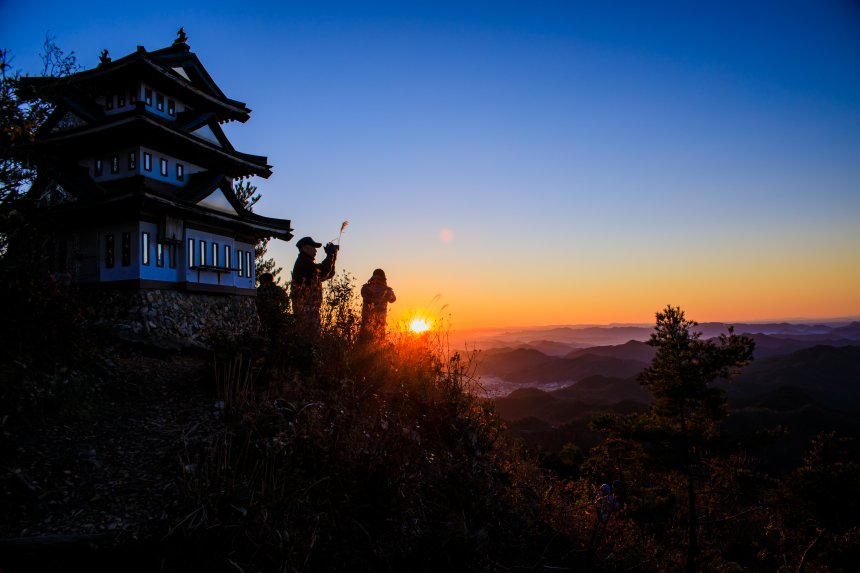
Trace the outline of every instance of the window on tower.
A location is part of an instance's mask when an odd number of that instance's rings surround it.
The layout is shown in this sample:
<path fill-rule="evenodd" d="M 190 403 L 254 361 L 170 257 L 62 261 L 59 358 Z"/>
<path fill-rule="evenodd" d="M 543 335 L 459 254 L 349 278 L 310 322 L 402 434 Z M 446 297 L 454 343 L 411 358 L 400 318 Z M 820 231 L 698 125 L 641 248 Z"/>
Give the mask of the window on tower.
<path fill-rule="evenodd" d="M 160 161 L 160 173 L 163 177 L 168 175 L 168 163 L 167 159 L 161 158 Z"/>
<path fill-rule="evenodd" d="M 177 162 L 176 167 L 176 179 L 180 181 L 184 180 L 184 165 Z"/>
<path fill-rule="evenodd" d="M 168 98 L 167 103 L 167 111 L 170 116 L 174 116 L 175 114 L 175 101 L 172 99 Z"/>
<path fill-rule="evenodd" d="M 148 106 L 152 106 L 152 90 L 149 88 L 145 88 L 144 92 L 145 96 L 144 101 L 145 99 L 145 104 Z"/>
<path fill-rule="evenodd" d="M 148 171 L 152 171 L 152 156 L 149 152 L 144 152 L 143 155 L 143 164 L 144 170 Z"/>
<path fill-rule="evenodd" d="M 115 256 L 114 235 L 110 234 L 105 236 L 105 268 L 113 268 L 115 264 Z"/>
<path fill-rule="evenodd" d="M 116 154 L 111 157 L 111 164 L 110 169 L 112 174 L 116 174 L 119 173 L 119 158 L 118 154 Z"/>
<path fill-rule="evenodd" d="M 159 111 L 164 111 L 164 96 L 160 94 L 156 94 L 156 109 Z"/>
<path fill-rule="evenodd" d="M 105 100 L 105 109 L 110 110 L 112 110 L 114 106 L 114 96 L 111 94 L 107 94 Z"/>
<path fill-rule="evenodd" d="M 195 241 L 193 238 L 189 238 L 188 241 L 187 258 L 187 262 L 188 268 L 193 268 L 195 265 Z"/>
<path fill-rule="evenodd" d="M 131 265 L 131 232 L 122 232 L 121 252 L 121 256 L 122 266 L 126 267 Z"/>
<path fill-rule="evenodd" d="M 128 168 L 131 172 L 136 170 L 136 155 L 137 155 L 135 151 L 131 151 L 128 155 Z"/>
<path fill-rule="evenodd" d="M 99 176 L 103 175 L 103 164 L 102 159 L 98 158 L 94 160 L 94 176 Z"/>
<path fill-rule="evenodd" d="M 142 233 L 141 248 L 141 261 L 142 265 L 150 265 L 150 235 L 147 231 Z"/>

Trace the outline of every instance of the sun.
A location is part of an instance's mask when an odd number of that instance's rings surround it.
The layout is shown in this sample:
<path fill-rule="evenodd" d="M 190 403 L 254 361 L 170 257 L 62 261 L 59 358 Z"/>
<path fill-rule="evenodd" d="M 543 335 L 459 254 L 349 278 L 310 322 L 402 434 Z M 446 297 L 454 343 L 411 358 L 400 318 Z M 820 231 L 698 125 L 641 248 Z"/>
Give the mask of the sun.
<path fill-rule="evenodd" d="M 411 332 L 418 334 L 425 332 L 431 329 L 431 325 L 428 320 L 424 319 L 425 318 L 416 317 L 409 322 L 408 327 Z"/>

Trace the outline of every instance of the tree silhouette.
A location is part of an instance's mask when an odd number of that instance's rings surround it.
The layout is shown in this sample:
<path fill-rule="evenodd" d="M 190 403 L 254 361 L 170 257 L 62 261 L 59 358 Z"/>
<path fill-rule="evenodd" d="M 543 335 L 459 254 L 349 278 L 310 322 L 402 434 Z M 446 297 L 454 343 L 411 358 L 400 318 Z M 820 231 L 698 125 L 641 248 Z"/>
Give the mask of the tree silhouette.
<path fill-rule="evenodd" d="M 718 423 L 725 418 L 727 411 L 724 391 L 710 386 L 713 381 L 729 378 L 753 358 L 754 341 L 750 337 L 735 335 L 731 329 L 717 340 L 702 340 L 699 333 L 692 330 L 698 323 L 686 319 L 683 311 L 678 307 L 668 306 L 656 314 L 656 327 L 648 343 L 658 349 L 652 363 L 639 376 L 640 383 L 649 389 L 654 401 L 646 413 L 623 416 L 608 415 L 594 419 L 595 428 L 608 432 L 612 438 L 632 441 L 642 448 L 651 468 L 675 476 L 683 485 L 686 508 L 686 549 L 685 572 L 695 572 L 699 545 L 698 535 L 700 520 L 697 494 L 699 483 L 709 475 L 708 460 L 717 449 Z"/>
<path fill-rule="evenodd" d="M 0 354 L 20 357 L 32 351 L 37 357 L 56 356 L 58 348 L 74 346 L 71 326 L 79 321 L 78 310 L 68 288 L 51 271 L 51 216 L 34 207 L 35 202 L 23 200 L 32 184 L 44 169 L 32 147 L 36 133 L 53 109 L 52 94 L 44 91 L 37 93 L 12 66 L 12 54 L 6 49 L 0 51 L 0 166 L 0 313 L 4 318 L 0 323 L 0 339 L 9 342 L 0 347 Z M 42 56 L 41 76 L 65 77 L 79 70 L 73 51 L 67 55 L 56 45 L 54 37 L 49 35 L 45 39 Z"/>
<path fill-rule="evenodd" d="M 29 183 L 34 181 L 37 171 L 37 162 L 29 154 L 27 145 L 32 142 L 38 129 L 47 118 L 53 108 L 48 98 L 38 97 L 22 84 L 20 71 L 14 70 L 12 53 L 3 48 L 0 52 L 0 129 L 0 205 L 5 211 L 15 200 L 19 199 Z M 65 77 L 79 70 L 74 51 L 66 55 L 57 45 L 53 36 L 46 35 L 43 47 L 41 76 Z"/>
<path fill-rule="evenodd" d="M 267 248 L 269 239 L 261 239 L 255 245 L 255 263 L 256 277 L 258 277 L 263 273 L 270 272 L 277 281 L 282 268 L 278 266 L 274 258 L 264 258 L 267 252 Z M 234 185 L 234 191 L 237 197 L 249 211 L 253 211 L 253 208 L 262 197 L 261 193 L 257 192 L 257 187 L 253 185 L 248 181 L 243 179 L 238 181 Z"/>

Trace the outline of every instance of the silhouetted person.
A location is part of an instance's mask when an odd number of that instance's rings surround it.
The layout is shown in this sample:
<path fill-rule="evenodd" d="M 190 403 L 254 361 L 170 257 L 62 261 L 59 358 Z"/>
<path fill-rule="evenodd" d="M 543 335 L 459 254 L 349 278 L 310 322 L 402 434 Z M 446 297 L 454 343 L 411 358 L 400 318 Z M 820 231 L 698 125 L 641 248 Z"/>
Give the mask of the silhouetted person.
<path fill-rule="evenodd" d="M 270 273 L 263 273 L 258 277 L 259 285 L 257 289 L 256 304 L 262 328 L 262 333 L 269 340 L 264 359 L 264 370 L 267 370 L 273 366 L 275 355 L 280 352 L 280 348 L 286 326 L 287 314 L 289 307 L 289 299 L 284 288 L 274 282 L 274 276 Z"/>
<path fill-rule="evenodd" d="M 256 304 L 264 334 L 271 339 L 277 338 L 284 326 L 284 321 L 289 305 L 289 301 L 286 291 L 279 285 L 274 282 L 274 276 L 270 273 L 263 273 L 258 277 L 259 285 L 257 289 Z"/>
<path fill-rule="evenodd" d="M 326 256 L 320 264 L 315 262 L 317 250 L 323 244 L 315 242 L 311 237 L 304 237 L 296 243 L 299 253 L 294 265 L 292 273 L 291 298 L 293 306 L 293 311 L 300 327 L 305 329 L 312 334 L 319 334 L 320 328 L 320 310 L 322 303 L 322 283 L 335 275 L 335 263 L 339 247 L 331 243 L 327 243 L 324 248 Z"/>
<path fill-rule="evenodd" d="M 361 288 L 361 294 L 363 302 L 359 338 L 366 341 L 384 338 L 386 327 L 388 303 L 396 302 L 395 292 L 387 284 L 386 275 L 382 269 L 375 269 L 371 277 Z"/>

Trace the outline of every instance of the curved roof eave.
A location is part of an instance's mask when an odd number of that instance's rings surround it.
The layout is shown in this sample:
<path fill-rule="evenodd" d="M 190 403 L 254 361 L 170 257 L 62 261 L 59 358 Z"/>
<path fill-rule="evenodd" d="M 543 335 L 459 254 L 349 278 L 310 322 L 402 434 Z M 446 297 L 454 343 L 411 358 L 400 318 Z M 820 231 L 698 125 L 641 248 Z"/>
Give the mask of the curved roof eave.
<path fill-rule="evenodd" d="M 191 134 L 172 129 L 168 126 L 146 115 L 135 114 L 111 123 L 86 127 L 54 134 L 48 134 L 40 140 L 44 143 L 59 142 L 73 137 L 77 138 L 83 135 L 114 129 L 120 126 L 139 121 L 175 137 L 180 138 L 187 142 L 203 148 L 212 153 L 216 154 L 245 166 L 252 173 L 264 178 L 270 177 L 272 172 L 265 156 L 258 156 L 221 148 Z"/>
<path fill-rule="evenodd" d="M 245 123 L 250 117 L 251 110 L 242 102 L 225 97 L 219 90 L 208 93 L 148 57 L 148 53 L 144 50 L 127 55 L 120 59 L 66 76 L 58 78 L 52 77 L 26 77 L 21 79 L 26 83 L 37 89 L 50 89 L 58 85 L 96 80 L 133 66 L 146 66 L 149 70 L 158 74 L 161 78 L 165 79 L 220 109 L 225 117 Z"/>
<path fill-rule="evenodd" d="M 245 226 L 266 232 L 265 236 L 277 237 L 289 241 L 292 237 L 291 221 L 287 219 L 280 219 L 261 216 L 245 210 L 242 216 L 235 216 L 198 206 L 181 203 L 158 194 L 146 192 L 142 195 L 147 199 L 155 200 L 160 203 L 201 215 L 227 223 Z"/>

